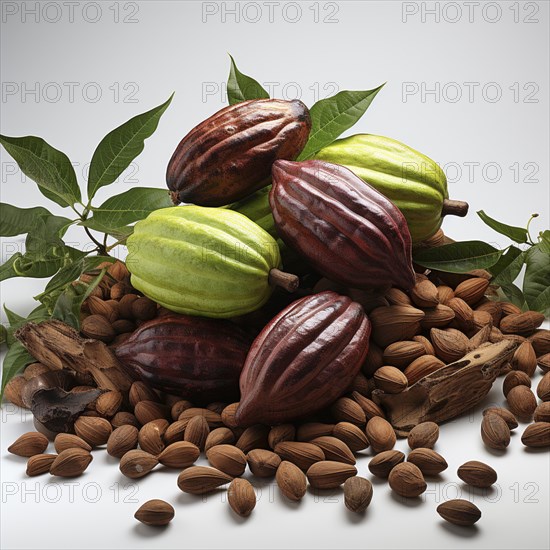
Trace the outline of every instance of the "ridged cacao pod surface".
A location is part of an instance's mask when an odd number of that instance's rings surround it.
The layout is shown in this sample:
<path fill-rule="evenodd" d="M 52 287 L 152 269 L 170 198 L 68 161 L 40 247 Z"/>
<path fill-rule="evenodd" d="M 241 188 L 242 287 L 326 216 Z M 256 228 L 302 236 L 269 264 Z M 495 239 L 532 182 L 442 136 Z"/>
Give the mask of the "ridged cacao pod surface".
<path fill-rule="evenodd" d="M 204 403 L 216 401 L 231 401 L 239 397 L 239 378 L 250 344 L 250 339 L 241 329 L 229 321 L 170 314 L 159 317 L 143 324 L 123 343 L 113 348 L 116 356 L 130 373 L 156 389 L 191 400 L 195 403 Z"/>
<path fill-rule="evenodd" d="M 162 209 L 152 212 L 147 218 L 137 223 L 134 232 L 127 240 L 128 252 L 127 265 L 130 272 L 132 285 L 148 297 L 170 310 L 184 314 L 226 318 L 242 315 L 259 308 L 267 301 L 273 290 L 269 282 L 270 273 L 281 264 L 279 248 L 271 236 L 243 215 L 228 209 L 210 208 L 189 205 Z"/>
<path fill-rule="evenodd" d="M 322 409 L 333 402 L 345 392 L 358 372 L 367 352 L 371 325 L 361 306 L 347 297 L 329 291 L 298 299 L 273 318 L 254 341 L 248 354 L 240 379 L 241 400 L 236 413 L 236 420 L 241 427 L 259 423 L 272 425 L 297 419 Z"/>
<path fill-rule="evenodd" d="M 287 244 L 306 257 L 315 269 L 329 279 L 350 287 L 362 289 L 380 288 L 393 285 L 409 290 L 415 283 L 415 276 L 412 264 L 412 247 L 410 234 L 404 216 L 394 204 L 373 187 L 367 184 L 345 167 L 317 160 L 300 162 L 278 161 L 273 166 L 273 184 L 269 199 L 278 233 Z"/>
<path fill-rule="evenodd" d="M 186 202 L 206 206 L 222 206 L 241 199 L 268 184 L 270 180 L 271 166 L 278 159 L 296 159 L 308 140 L 311 123 L 308 108 L 299 100 L 260 99 L 241 102 L 224 108 L 198 125 L 182 139 L 172 156 L 167 169 L 166 180 L 175 203 Z"/>
<path fill-rule="evenodd" d="M 347 167 L 363 180 L 374 187 L 394 203 L 405 216 L 414 243 L 420 242 L 434 235 L 442 224 L 442 216 L 446 214 L 466 215 L 468 204 L 457 201 L 449 201 L 446 175 L 436 162 L 419 152 L 396 140 L 386 137 L 368 134 L 358 134 L 337 140 L 317 153 L 314 158 Z"/>

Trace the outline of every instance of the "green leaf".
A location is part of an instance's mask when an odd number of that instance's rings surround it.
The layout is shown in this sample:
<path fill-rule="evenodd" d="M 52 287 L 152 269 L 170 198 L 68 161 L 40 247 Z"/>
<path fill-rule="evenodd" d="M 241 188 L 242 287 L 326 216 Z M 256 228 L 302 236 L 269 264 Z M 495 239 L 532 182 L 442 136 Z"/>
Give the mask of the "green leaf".
<path fill-rule="evenodd" d="M 527 251 L 525 260 L 526 268 L 523 285 L 523 291 L 528 307 L 533 310 L 538 311 L 546 315 L 550 314 L 550 255 L 542 250 L 538 244 Z"/>
<path fill-rule="evenodd" d="M 20 342 L 15 342 L 8 350 L 4 358 L 2 370 L 2 381 L 0 393 L 0 396 L 3 395 L 4 390 L 7 383 L 12 378 L 27 365 L 36 361 L 27 351 Z"/>
<path fill-rule="evenodd" d="M 0 324 L 0 346 L 6 345 L 7 343 L 7 331 L 6 327 L 2 324 Z"/>
<path fill-rule="evenodd" d="M 7 308 L 7 305 L 6 307 L 5 303 L 3 307 L 6 314 L 6 316 L 11 326 L 21 322 L 22 320 L 23 322 L 25 318 Z"/>
<path fill-rule="evenodd" d="M 45 296 L 64 289 L 68 285 L 79 278 L 84 273 L 96 267 L 103 262 L 108 261 L 114 262 L 116 259 L 108 256 L 89 256 L 70 263 L 63 267 L 49 282 L 42 293 L 34 298 L 39 300 Z"/>
<path fill-rule="evenodd" d="M 132 118 L 106 135 L 96 148 L 91 161 L 88 179 L 88 196 L 91 201 L 99 188 L 113 183 L 130 164 L 144 149 L 144 141 L 154 133 L 162 115 L 171 103 L 174 94 L 172 94 L 166 102 L 146 112 Z"/>
<path fill-rule="evenodd" d="M 244 74 L 239 71 L 232 56 L 230 55 L 231 62 L 230 71 L 227 84 L 227 92 L 229 104 L 231 105 L 248 100 L 269 98 L 268 92 L 254 79 Z"/>
<path fill-rule="evenodd" d="M 117 230 L 129 224 L 144 218 L 151 212 L 158 209 L 173 206 L 167 191 L 162 189 L 152 188 L 137 187 L 110 198 L 97 208 L 93 208 L 93 217 L 82 224 L 90 227 L 94 225 L 97 227 L 110 228 Z"/>
<path fill-rule="evenodd" d="M 77 287 L 71 285 L 67 286 L 63 292 L 59 295 L 52 313 L 52 318 L 60 320 L 77 329 L 80 329 L 80 313 L 82 304 L 89 296 L 93 290 L 101 281 L 108 268 L 103 268 L 99 274 L 86 288 L 82 285 Z"/>
<path fill-rule="evenodd" d="M 523 267 L 526 255 L 526 252 L 521 252 L 505 267 L 504 267 L 492 281 L 493 284 L 504 287 L 511 285 L 516 280 L 520 273 Z"/>
<path fill-rule="evenodd" d="M 547 230 L 543 232 L 540 232 L 539 237 L 539 243 L 540 249 L 548 254 L 550 254 L 550 230 Z"/>
<path fill-rule="evenodd" d="M 525 310 L 527 309 L 526 305 L 525 298 L 521 290 L 514 284 L 506 284 L 500 287 L 499 298 L 500 296 L 501 300 L 508 301 L 519 307 L 520 309 Z"/>
<path fill-rule="evenodd" d="M 122 241 L 132 234 L 134 229 L 133 226 L 111 227 L 102 223 L 98 221 L 93 217 L 80 223 L 79 225 L 85 226 L 95 231 L 108 234 L 113 237 L 118 241 Z"/>
<path fill-rule="evenodd" d="M 10 257 L 5 263 L 0 266 L 0 281 L 2 281 L 19 276 L 17 272 L 14 267 L 14 266 L 18 260 L 23 257 L 21 253 L 17 252 Z"/>
<path fill-rule="evenodd" d="M 364 114 L 377 94 L 385 84 L 374 89 L 366 91 L 343 91 L 331 97 L 319 101 L 313 105 L 310 111 L 312 126 L 308 142 L 297 160 L 304 160 L 310 158 L 322 148 L 329 145 L 345 131 L 354 125 Z"/>
<path fill-rule="evenodd" d="M 414 254 L 414 261 L 420 265 L 427 268 L 446 272 L 457 273 L 464 273 L 476 269 L 486 269 L 494 265 L 499 259 L 502 254 L 501 251 L 481 241 L 466 241 L 462 242 L 457 242 L 430 249 L 420 250 Z"/>
<path fill-rule="evenodd" d="M 507 252 L 504 253 L 500 258 L 497 263 L 492 266 L 489 270 L 493 276 L 496 277 L 512 263 L 516 258 L 522 254 L 522 252 L 519 248 L 514 246 L 510 246 Z"/>
<path fill-rule="evenodd" d="M 520 244 L 526 243 L 528 234 L 527 229 L 508 225 L 498 221 L 490 217 L 482 210 L 477 212 L 477 213 L 484 223 L 499 233 L 506 236 Z"/>
<path fill-rule="evenodd" d="M 32 136 L 27 136 L 18 138 L 0 135 L 0 142 L 19 165 L 22 172 L 37 183 L 42 194 L 51 200 L 64 207 L 71 206 L 82 200 L 74 169 L 69 159 L 65 154 L 46 143 L 43 139 Z"/>
<path fill-rule="evenodd" d="M 21 208 L 4 203 L 0 203 L 0 236 L 15 236 L 28 233 L 32 228 L 37 218 L 45 216 L 53 216 L 50 212 L 42 207 L 26 208 Z"/>

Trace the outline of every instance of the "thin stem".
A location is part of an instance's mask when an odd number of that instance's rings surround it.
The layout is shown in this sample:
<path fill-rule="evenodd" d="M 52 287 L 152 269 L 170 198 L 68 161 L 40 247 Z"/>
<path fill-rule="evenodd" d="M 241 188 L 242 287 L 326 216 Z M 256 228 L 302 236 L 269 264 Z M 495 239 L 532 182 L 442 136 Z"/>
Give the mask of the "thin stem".
<path fill-rule="evenodd" d="M 530 234 L 529 229 L 530 225 L 533 220 L 534 219 L 538 217 L 540 215 L 537 213 L 533 213 L 526 225 L 527 236 L 529 244 L 534 245 L 535 245 Z"/>
<path fill-rule="evenodd" d="M 97 245 L 98 249 L 98 252 L 102 255 L 108 255 L 108 252 L 105 246 L 94 238 L 89 229 L 85 226 L 83 226 L 85 230 L 85 231 L 92 242 Z"/>

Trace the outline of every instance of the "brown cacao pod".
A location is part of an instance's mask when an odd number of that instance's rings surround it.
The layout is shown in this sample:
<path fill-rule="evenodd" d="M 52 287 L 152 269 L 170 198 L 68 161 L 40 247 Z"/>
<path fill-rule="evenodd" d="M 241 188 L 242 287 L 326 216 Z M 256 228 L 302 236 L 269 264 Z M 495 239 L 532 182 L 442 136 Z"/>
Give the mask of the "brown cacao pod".
<path fill-rule="evenodd" d="M 263 330 L 253 343 L 248 354 L 240 379 L 241 400 L 235 418 L 239 426 L 247 426 L 260 423 L 272 425 L 291 421 L 322 409 L 333 402 L 347 390 L 360 369 L 367 352 L 371 325 L 361 306 L 349 298 L 330 291 L 325 291 L 296 301 L 279 313 Z"/>
<path fill-rule="evenodd" d="M 272 164 L 278 159 L 293 159 L 297 157 L 308 139 L 311 123 L 308 108 L 299 100 L 286 101 L 275 99 L 262 99 L 242 102 L 222 109 L 198 125 L 181 140 L 168 165 L 166 178 L 174 203 L 187 202 L 202 206 L 222 206 L 241 199 L 269 184 Z"/>
<path fill-rule="evenodd" d="M 405 218 L 396 206 L 378 191 L 344 167 L 317 160 L 294 162 L 278 160 L 273 166 L 273 186 L 269 196 L 277 231 L 285 243 L 307 258 L 313 267 L 327 278 L 350 287 L 363 289 L 396 286 L 408 290 L 416 283 L 412 263 L 412 249 L 411 238 Z"/>
<path fill-rule="evenodd" d="M 114 348 L 114 353 L 131 374 L 157 389 L 199 403 L 218 401 L 232 402 L 238 398 L 239 377 L 250 345 L 250 340 L 240 328 L 228 321 L 172 314 L 159 317 L 143 324 L 124 342 Z"/>

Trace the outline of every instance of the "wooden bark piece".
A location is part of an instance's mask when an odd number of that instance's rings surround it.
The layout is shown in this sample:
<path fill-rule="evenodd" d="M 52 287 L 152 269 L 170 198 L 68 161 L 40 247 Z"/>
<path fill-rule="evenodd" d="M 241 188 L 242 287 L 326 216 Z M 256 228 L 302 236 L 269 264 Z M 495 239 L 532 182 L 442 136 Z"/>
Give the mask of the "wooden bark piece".
<path fill-rule="evenodd" d="M 15 336 L 35 359 L 53 369 L 69 368 L 80 373 L 89 373 L 94 379 L 100 389 L 128 391 L 133 380 L 125 371 L 123 367 L 108 347 L 102 342 L 96 340 L 83 338 L 75 329 L 58 320 L 49 320 L 38 324 L 31 322 L 26 324 L 16 332 Z"/>
<path fill-rule="evenodd" d="M 378 389 L 373 391 L 373 400 L 385 410 L 388 419 L 399 436 L 406 436 L 413 427 L 421 422 L 430 421 L 440 423 L 453 418 L 477 404 L 488 393 L 505 362 L 510 359 L 517 346 L 514 342 L 503 340 L 503 341 L 476 349 L 457 361 L 447 365 L 423 378 L 399 394 L 387 394 Z"/>

